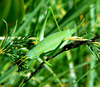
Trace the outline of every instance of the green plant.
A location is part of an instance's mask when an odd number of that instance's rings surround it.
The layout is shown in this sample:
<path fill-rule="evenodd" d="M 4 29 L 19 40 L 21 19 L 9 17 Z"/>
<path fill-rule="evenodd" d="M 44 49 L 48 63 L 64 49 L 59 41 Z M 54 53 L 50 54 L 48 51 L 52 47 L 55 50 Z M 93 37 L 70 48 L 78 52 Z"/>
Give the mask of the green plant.
<path fill-rule="evenodd" d="M 75 13 L 73 11 L 74 8 L 68 11 L 71 12 L 66 15 L 60 20 L 56 21 L 55 17 L 58 17 L 53 15 L 53 19 L 49 11 L 47 13 L 45 17 L 44 15 L 44 23 L 42 19 L 40 23 L 38 22 L 39 18 L 42 14 L 40 9 L 44 2 L 46 3 L 45 0 L 41 0 L 41 1 L 37 6 L 35 5 L 39 2 L 30 0 L 29 1 L 25 1 L 29 7 L 31 2 L 35 2 L 34 6 L 36 7 L 32 13 L 26 15 L 26 18 L 22 24 L 23 25 L 18 26 L 18 28 L 16 32 L 17 25 L 17 21 L 14 29 L 13 27 L 11 32 L 10 30 L 10 33 L 6 22 L 6 33 L 5 38 L 1 44 L 1 48 L 0 53 L 1 53 L 3 57 L 5 54 L 5 59 L 11 58 L 10 59 L 14 65 L 5 72 L 1 73 L 0 82 L 1 85 L 9 86 L 10 85 L 16 86 L 19 82 L 19 86 L 23 85 L 28 86 L 43 86 L 48 83 L 49 84 L 52 82 L 51 86 L 55 84 L 55 86 L 64 86 L 64 82 L 69 84 L 68 86 L 81 86 L 83 82 L 84 83 L 85 83 L 83 77 L 84 77 L 89 74 L 92 70 L 96 69 L 99 65 L 98 61 L 95 59 L 88 61 L 87 62 L 84 58 L 88 57 L 89 53 L 91 51 L 91 53 L 95 54 L 99 61 L 99 53 L 100 45 L 99 40 L 100 36 L 99 35 L 99 31 L 94 37 L 94 32 L 90 30 L 93 29 L 94 25 L 93 24 L 90 28 L 86 28 L 89 26 L 88 24 L 84 27 L 82 27 L 77 30 L 77 27 L 72 30 L 68 29 L 64 31 L 56 32 L 57 30 L 55 25 L 53 22 L 54 19 L 59 30 L 64 27 L 66 28 L 66 23 L 67 23 L 73 19 L 76 18 L 76 20 L 71 22 L 72 23 L 67 26 L 73 27 L 71 26 L 75 23 L 80 26 L 81 26 L 81 24 L 78 23 L 80 19 L 79 19 L 78 15 L 80 15 L 79 12 L 87 8 L 90 4 L 94 2 L 94 0 L 88 1 L 82 1 L 81 5 L 79 6 Z M 50 37 L 49 33 L 51 33 L 55 32 L 55 34 L 51 34 L 54 40 L 54 35 L 62 34 L 60 33 L 62 32 L 66 32 L 64 33 L 65 37 L 60 40 L 59 41 L 58 37 L 55 37 L 58 42 L 54 42 L 55 40 L 51 41 L 53 40 Z M 89 69 L 82 70 L 84 67 L 94 61 L 96 61 L 98 64 L 89 70 Z M 65 60 L 66 60 L 65 66 L 61 68 L 56 71 L 54 70 L 62 64 L 64 59 Z M 52 51 L 49 45 L 49 48 L 44 50 L 43 48 L 44 48 L 50 43 L 55 43 L 58 45 L 51 44 L 52 48 L 54 48 Z M 18 75 L 17 72 L 11 73 L 16 70 L 16 64 L 18 69 L 17 71 L 23 75 Z M 78 62 L 79 65 L 74 67 L 74 61 L 79 61 Z M 46 9 L 52 2 L 48 1 L 46 7 L 47 5 Z M 17 80 L 16 84 L 11 84 L 11 80 L 12 81 L 16 81 L 17 78 Z M 75 36 L 78 36 L 76 37 L 72 37 L 72 35 L 76 30 Z M 88 15 L 86 15 L 85 20 L 86 21 L 88 20 Z M 45 66 L 48 71 L 44 72 L 45 68 L 42 67 Z M 67 54 L 68 61 L 64 58 Z M 50 24 L 52 20 L 52 26 L 54 26 L 50 28 Z M 81 2 L 76 0 L 75 4 L 76 3 L 80 3 Z M 87 51 L 86 45 L 90 50 L 90 51 L 88 50 Z M 34 15 L 33 21 L 30 21 Z M 45 27 L 49 28 L 50 30 L 45 29 Z M 49 36 L 47 37 L 46 37 L 43 41 L 44 36 Z M 61 69 L 62 73 L 58 74 Z M 7 62 L 6 64 L 8 64 L 7 66 L 11 63 Z M 34 79 L 36 83 L 32 83 Z M 64 38 L 67 37 L 67 42 Z M 2 61 L 6 61 L 2 58 L 1 57 Z M 39 51 L 37 53 L 33 52 L 35 51 Z M 9 81 L 6 79 L 10 77 Z M 70 84 L 70 77 L 72 79 Z M 55 10 L 52 5 L 50 6 Z M 83 23 L 82 26 L 86 22 L 81 22 Z M 13 76 L 16 77 L 12 80 Z M 34 35 L 35 39 L 32 39 Z M 64 42 L 63 47 L 62 45 L 63 41 Z M 67 70 L 65 70 L 65 67 L 67 67 Z M 77 76 L 76 73 L 80 73 Z M 76 78 L 80 78 L 77 81 Z M 39 14 L 37 15 L 35 17 L 35 14 Z M 38 45 L 42 44 L 40 47 Z M 6 62 L 3 62 L 2 65 L 5 63 Z M 78 64 L 75 62 L 76 66 Z M 67 73 L 69 75 L 64 75 Z M 70 71 L 70 74 L 67 72 Z M 51 73 L 53 74 L 51 76 L 50 72 Z M 82 8 L 81 10 L 78 8 Z M 28 15 L 29 19 L 27 19 Z M 45 41 L 45 43 L 41 42 Z M 74 71 L 78 70 L 78 72 Z M 8 36 L 8 31 L 9 33 L 9 35 Z M 36 79 L 39 78 L 40 80 Z M 69 33 L 68 34 L 68 35 L 65 34 Z M 79 64 L 79 63 L 83 63 L 81 64 Z M 53 65 L 52 66 L 52 67 L 49 66 Z M 74 14 L 71 13 L 73 12 Z M 34 30 L 33 28 L 34 25 Z M 41 28 L 40 30 L 38 29 Z M 37 43 L 40 42 L 39 44 Z M 77 49 L 72 49 L 75 48 Z M 49 62 L 47 61 L 50 60 Z M 85 74 L 82 73 L 84 72 Z M 30 74 L 29 76 L 27 75 Z"/>

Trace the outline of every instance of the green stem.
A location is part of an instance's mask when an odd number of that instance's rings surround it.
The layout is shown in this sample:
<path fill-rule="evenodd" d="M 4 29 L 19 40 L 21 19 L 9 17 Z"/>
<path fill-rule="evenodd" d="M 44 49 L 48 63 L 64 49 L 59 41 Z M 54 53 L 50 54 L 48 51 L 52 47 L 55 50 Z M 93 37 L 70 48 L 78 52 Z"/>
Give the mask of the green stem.
<path fill-rule="evenodd" d="M 91 23 L 90 21 L 91 25 L 90 27 L 92 27 L 95 23 L 95 11 L 94 4 L 91 4 L 90 6 L 91 10 L 90 8 L 90 13 Z M 94 87 L 94 82 L 96 75 L 94 74 L 96 74 L 95 70 L 94 70 L 90 72 L 89 77 L 89 86 L 87 87 Z M 90 69 L 94 68 L 94 67 L 96 63 L 95 61 L 94 61 L 90 63 Z M 91 60 L 95 59 L 93 55 L 91 53 Z M 91 30 L 92 33 L 94 30 L 94 26 Z"/>
<path fill-rule="evenodd" d="M 46 64 L 43 65 L 52 73 L 54 77 L 57 77 L 56 75 L 50 67 Z M 57 79 L 57 80 L 61 87 L 64 87 L 60 80 L 59 79 L 58 77 Z M 42 63 L 44 61 L 42 59 L 38 58 L 38 61 Z"/>
<path fill-rule="evenodd" d="M 69 62 L 70 75 L 71 79 L 72 83 L 71 81 L 72 84 L 76 83 L 76 74 L 74 69 L 72 68 L 74 68 L 74 64 L 72 60 L 71 62 Z M 70 50 L 66 52 L 67 54 L 68 61 L 70 61 L 72 57 Z M 72 87 L 78 87 L 78 84 L 76 84 Z"/>

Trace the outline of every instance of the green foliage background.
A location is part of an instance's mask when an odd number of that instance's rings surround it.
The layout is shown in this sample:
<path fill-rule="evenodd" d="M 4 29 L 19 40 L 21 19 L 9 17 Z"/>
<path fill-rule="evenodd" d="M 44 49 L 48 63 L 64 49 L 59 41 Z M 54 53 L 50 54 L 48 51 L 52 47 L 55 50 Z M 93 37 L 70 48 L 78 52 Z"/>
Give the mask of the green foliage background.
<path fill-rule="evenodd" d="M 1 37 L 5 36 L 6 29 L 5 24 L 2 20 L 3 19 L 7 21 L 9 29 L 9 35 L 13 34 L 10 31 L 14 28 L 16 20 L 18 20 L 18 25 L 15 34 L 16 37 L 23 36 L 31 35 L 36 36 L 41 29 L 45 20 L 47 10 L 50 6 L 52 8 L 55 16 L 61 29 L 62 30 L 71 29 L 77 26 L 80 22 L 83 17 L 85 18 L 85 22 L 82 25 L 80 29 L 78 29 L 74 36 L 77 36 L 83 34 L 84 32 L 86 33 L 88 38 L 94 37 L 95 36 L 100 35 L 100 0 L 0 0 L 0 35 Z M 33 78 L 24 85 L 26 87 L 71 87 L 69 86 L 76 87 L 99 87 L 100 85 L 100 70 L 99 65 L 99 61 L 97 61 L 96 56 L 91 54 L 91 53 L 87 46 L 84 45 L 66 52 L 64 52 L 56 57 L 52 59 L 48 62 L 52 65 L 52 67 L 48 66 L 43 67 Z M 36 62 L 35 65 L 32 61 L 31 63 L 28 71 L 23 71 L 19 73 L 17 72 L 17 68 L 14 72 L 12 71 L 16 68 L 16 64 L 5 70 L 4 69 L 12 64 L 12 61 L 6 56 L 1 54 L 0 57 L 0 82 L 1 86 L 5 85 L 7 87 L 11 86 L 13 87 L 17 87 L 21 85 L 24 79 L 31 71 L 35 71 L 38 67 L 40 63 L 41 62 Z M 48 17 L 45 28 L 46 28 L 44 35 L 46 37 L 51 34 L 60 30 L 57 29 L 53 16 L 50 14 Z M 30 49 L 32 48 L 31 46 Z"/>

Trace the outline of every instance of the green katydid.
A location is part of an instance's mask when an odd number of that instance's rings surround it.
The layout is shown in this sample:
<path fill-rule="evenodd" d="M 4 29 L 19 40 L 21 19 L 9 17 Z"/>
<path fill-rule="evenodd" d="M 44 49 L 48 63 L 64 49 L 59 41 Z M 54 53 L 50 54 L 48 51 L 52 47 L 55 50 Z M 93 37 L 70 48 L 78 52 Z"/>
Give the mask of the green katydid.
<path fill-rule="evenodd" d="M 60 31 L 56 33 L 50 35 L 43 40 L 41 42 L 28 52 L 29 53 L 25 55 L 28 57 L 29 57 L 33 58 L 37 56 L 42 53 L 50 51 L 57 48 L 63 39 L 64 40 L 66 38 L 70 38 L 75 31 L 80 27 L 84 20 L 81 20 L 83 21 L 79 24 L 81 25 L 79 25 L 75 28 L 71 30 L 68 29 L 64 31 Z M 59 30 L 60 30 L 59 26 L 55 18 L 53 13 L 52 13 L 54 18 L 54 19 Z M 21 63 L 18 65 L 21 65 L 22 61 Z M 51 13 L 52 11 L 51 9 Z"/>
<path fill-rule="evenodd" d="M 68 29 L 64 31 L 62 31 L 52 34 L 48 36 L 38 44 L 32 49 L 28 52 L 27 56 L 33 58 L 42 53 L 50 51 L 54 49 L 60 44 L 62 40 L 66 38 L 70 38 L 75 31 L 80 27 L 84 20 L 84 18 L 81 23 L 75 28 L 70 30 Z M 59 30 L 60 30 L 60 29 L 56 20 L 53 13 L 51 8 L 50 8 L 56 23 Z"/>
<path fill-rule="evenodd" d="M 79 25 L 75 28 L 71 30 L 68 29 L 64 31 L 61 31 L 59 26 L 54 16 L 54 14 L 51 8 L 49 8 L 49 11 L 51 11 L 53 15 L 54 19 L 59 30 L 59 32 L 52 34 L 47 37 L 43 40 L 41 42 L 28 52 L 29 53 L 25 55 L 28 57 L 29 57 L 33 58 L 37 56 L 42 53 L 50 51 L 58 47 L 58 46 L 61 42 L 63 40 L 66 38 L 70 38 L 75 31 L 80 27 L 84 20 L 81 20 L 83 21 L 79 24 L 81 25 Z M 47 14 L 46 20 L 47 22 L 47 18 L 49 14 Z M 16 24 L 15 28 L 16 30 L 17 25 L 17 21 Z M 11 35 L 10 39 L 10 41 L 12 37 Z M 26 49 L 21 49 L 24 50 Z M 13 31 L 15 32 L 15 30 Z M 8 40 L 7 42 L 9 42 Z M 45 23 L 46 25 L 46 22 Z M 7 23 L 6 24 L 7 26 Z"/>

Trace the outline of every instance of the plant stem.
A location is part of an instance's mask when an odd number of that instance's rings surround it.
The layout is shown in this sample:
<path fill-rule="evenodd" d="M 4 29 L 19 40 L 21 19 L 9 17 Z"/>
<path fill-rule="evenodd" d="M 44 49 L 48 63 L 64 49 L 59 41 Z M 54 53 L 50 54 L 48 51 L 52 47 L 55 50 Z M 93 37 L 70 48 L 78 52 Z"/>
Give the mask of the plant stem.
<path fill-rule="evenodd" d="M 77 80 L 75 70 L 72 68 L 74 68 L 74 64 L 72 60 L 71 62 L 69 62 L 70 75 L 71 79 L 71 84 L 77 83 L 76 82 L 76 78 Z M 68 61 L 70 61 L 72 58 L 72 56 L 70 51 L 69 49 L 66 53 Z M 78 84 L 76 84 L 72 87 L 78 87 Z"/>
<path fill-rule="evenodd" d="M 95 10 L 94 6 L 96 5 L 92 4 L 90 6 L 91 10 L 90 8 L 90 14 L 91 22 L 89 23 L 91 23 L 90 27 L 92 27 L 95 23 Z M 96 75 L 96 74 L 95 70 L 94 70 L 90 72 L 89 77 L 89 87 L 94 87 L 94 82 Z M 96 63 L 97 62 L 93 61 L 90 63 L 90 69 L 94 68 Z M 93 59 L 95 59 L 93 55 L 89 56 L 91 57 L 91 61 Z M 94 26 L 91 30 L 92 33 L 94 30 Z"/>
<path fill-rule="evenodd" d="M 52 73 L 54 77 L 58 77 L 57 76 L 51 68 L 46 64 L 43 65 Z M 60 86 L 63 87 L 64 87 L 59 78 L 57 78 L 57 80 Z M 38 61 L 42 63 L 44 61 L 42 59 L 38 58 Z"/>

